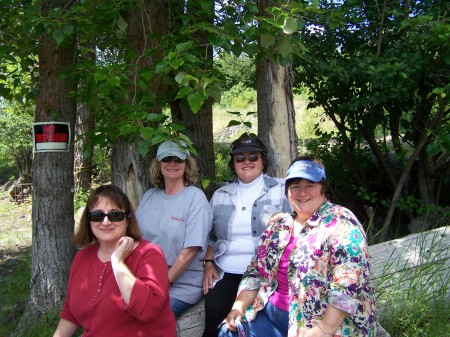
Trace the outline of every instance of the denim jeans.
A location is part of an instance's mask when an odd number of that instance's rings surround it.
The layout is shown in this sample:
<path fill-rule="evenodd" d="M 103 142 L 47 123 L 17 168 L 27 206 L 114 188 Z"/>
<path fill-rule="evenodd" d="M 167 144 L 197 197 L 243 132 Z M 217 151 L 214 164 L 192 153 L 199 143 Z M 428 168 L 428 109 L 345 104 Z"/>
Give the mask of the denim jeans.
<path fill-rule="evenodd" d="M 176 318 L 177 317 L 178 317 L 187 310 L 195 304 L 184 302 L 180 300 L 172 298 L 170 298 L 170 306 Z"/>
<path fill-rule="evenodd" d="M 225 323 L 221 326 L 218 337 L 263 337 L 267 336 L 274 337 L 286 337 L 288 332 L 288 323 L 289 313 L 276 307 L 269 302 L 264 309 L 257 313 L 255 320 L 248 322 L 242 322 L 242 328 L 238 326 L 238 331 L 227 331 Z M 239 331 L 242 329 L 243 327 L 243 331 Z"/>

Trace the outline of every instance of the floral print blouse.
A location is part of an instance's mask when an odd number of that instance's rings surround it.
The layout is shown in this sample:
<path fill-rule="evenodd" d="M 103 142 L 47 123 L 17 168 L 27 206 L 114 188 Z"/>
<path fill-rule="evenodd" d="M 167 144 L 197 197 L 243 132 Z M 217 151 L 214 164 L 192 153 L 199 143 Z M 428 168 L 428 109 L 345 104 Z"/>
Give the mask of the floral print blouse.
<path fill-rule="evenodd" d="M 310 219 L 305 224 L 289 257 L 289 265 L 287 270 L 289 293 L 289 337 L 305 336 L 306 331 L 319 324 L 328 305 L 332 305 L 348 314 L 333 336 L 368 336 L 372 337 L 376 335 L 376 316 L 374 288 L 369 279 L 369 255 L 364 229 L 352 212 L 341 206 L 325 201 Z M 246 311 L 244 319 L 248 321 L 255 319 L 257 312 L 265 306 L 277 287 L 277 276 L 279 263 L 284 250 L 293 232 L 294 212 L 267 228 L 260 237 L 256 253 L 246 271 L 240 284 L 238 292 L 260 289 L 253 303 Z"/>

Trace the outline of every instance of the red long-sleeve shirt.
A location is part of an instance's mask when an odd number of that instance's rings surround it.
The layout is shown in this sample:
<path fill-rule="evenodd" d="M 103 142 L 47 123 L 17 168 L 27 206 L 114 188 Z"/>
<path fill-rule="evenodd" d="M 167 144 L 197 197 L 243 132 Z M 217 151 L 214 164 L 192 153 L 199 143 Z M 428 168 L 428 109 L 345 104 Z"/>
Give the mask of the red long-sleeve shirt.
<path fill-rule="evenodd" d="M 146 337 L 176 337 L 176 321 L 170 306 L 170 301 L 168 293 L 169 283 L 167 265 L 160 247 L 142 239 L 139 244 L 125 261 L 125 262 L 137 279 L 132 289 L 129 306 L 122 299 L 110 262 L 102 263 L 97 256 L 98 244 L 86 247 L 77 253 L 72 264 L 65 303 L 60 317 L 84 328 L 83 337 L 107 337 L 139 336 Z"/>

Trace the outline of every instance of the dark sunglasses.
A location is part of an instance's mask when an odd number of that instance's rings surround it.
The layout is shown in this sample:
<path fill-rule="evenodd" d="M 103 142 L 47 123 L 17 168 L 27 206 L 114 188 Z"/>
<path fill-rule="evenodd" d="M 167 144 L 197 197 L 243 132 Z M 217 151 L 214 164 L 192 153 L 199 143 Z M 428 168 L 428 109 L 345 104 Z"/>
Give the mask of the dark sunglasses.
<path fill-rule="evenodd" d="M 104 219 L 106 215 L 111 222 L 116 222 L 124 220 L 125 217 L 127 217 L 127 213 L 120 211 L 112 211 L 106 214 L 100 211 L 94 211 L 88 213 L 88 218 L 90 221 L 97 222 L 102 222 Z"/>
<path fill-rule="evenodd" d="M 236 162 L 241 163 L 245 161 L 245 160 L 249 160 L 251 162 L 255 162 L 259 159 L 259 155 L 257 154 L 251 154 L 247 155 L 241 154 L 235 154 L 234 157 L 233 157 Z"/>
<path fill-rule="evenodd" d="M 183 159 L 181 159 L 175 156 L 169 156 L 164 158 L 160 161 L 167 163 L 169 163 L 175 161 L 177 163 L 182 163 L 186 161 Z"/>

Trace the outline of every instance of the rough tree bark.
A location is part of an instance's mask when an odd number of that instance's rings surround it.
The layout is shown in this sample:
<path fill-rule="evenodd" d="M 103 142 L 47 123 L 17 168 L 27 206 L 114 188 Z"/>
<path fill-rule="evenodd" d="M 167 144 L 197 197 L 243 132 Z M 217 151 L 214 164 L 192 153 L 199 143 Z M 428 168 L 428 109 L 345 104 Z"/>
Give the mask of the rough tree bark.
<path fill-rule="evenodd" d="M 94 148 L 92 144 L 89 143 L 89 140 L 86 136 L 86 132 L 89 131 L 94 130 L 94 119 L 92 114 L 88 107 L 83 104 L 79 104 L 77 110 L 75 132 L 75 139 L 80 138 L 74 145 L 75 167 L 75 177 L 76 191 L 81 190 L 87 191 L 91 188 L 93 172 L 93 152 Z M 88 145 L 90 149 L 89 154 L 86 158 L 83 154 L 83 148 Z"/>
<path fill-rule="evenodd" d="M 71 240 L 74 228 L 73 191 L 73 166 L 74 158 L 72 145 L 67 152 L 49 152 L 35 153 L 33 171 L 32 230 L 32 255 L 30 293 L 25 311 L 15 333 L 22 336 L 21 329 L 25 327 L 29 329 L 42 317 L 49 313 L 59 310 L 65 297 L 69 268 L 75 252 L 75 247 Z M 76 101 L 67 94 L 75 89 L 74 85 L 66 80 L 59 79 L 60 71 L 70 66 L 74 61 L 75 43 L 71 41 L 65 41 L 64 47 L 58 47 L 50 36 L 44 35 L 40 41 L 39 60 L 39 90 L 36 109 L 35 122 L 61 121 L 70 123 L 72 139 L 75 123 Z M 41 9 L 44 13 L 57 6 L 64 6 L 67 1 L 48 1 L 43 3 Z"/>
<path fill-rule="evenodd" d="M 263 60 L 258 63 L 256 68 L 257 92 L 258 136 L 268 148 L 268 157 L 269 161 L 268 174 L 272 176 L 280 177 L 284 177 L 288 167 L 293 158 L 297 155 L 297 138 L 295 128 L 295 112 L 293 102 L 291 65 L 285 67 L 267 60 Z"/>
<path fill-rule="evenodd" d="M 257 96 L 258 136 L 268 148 L 268 153 L 269 165 L 267 172 L 269 175 L 277 177 L 284 177 L 289 165 L 297 154 L 297 137 L 295 129 L 295 113 L 293 101 L 293 82 L 292 65 L 282 66 L 267 59 L 262 59 L 256 66 Z M 259 12 L 262 17 L 268 15 L 266 10 L 269 6 L 273 6 L 276 3 L 265 0 L 258 1 Z"/>
<path fill-rule="evenodd" d="M 160 42 L 154 38 L 155 35 L 161 37 L 167 34 L 168 30 L 168 9 L 167 11 L 168 2 L 155 0 L 146 0 L 141 2 L 141 8 L 137 10 L 133 10 L 128 17 L 128 28 L 127 43 L 138 55 L 137 59 L 129 62 L 130 66 L 130 80 L 133 84 L 129 94 L 129 103 L 133 105 L 136 104 L 136 93 L 138 89 L 138 85 L 137 80 L 139 71 L 145 67 L 154 68 L 155 61 L 159 56 L 158 51 L 151 58 L 145 55 L 146 51 Z M 146 158 L 142 158 L 138 152 L 135 143 L 129 144 L 119 137 L 113 146 L 112 163 L 111 168 L 112 182 L 126 192 L 134 208 L 136 208 L 143 195 L 149 186 L 149 169 L 150 158 L 154 157 L 154 150 L 150 151 Z M 164 96 L 167 90 L 167 86 L 159 76 L 154 76 L 146 92 L 153 93 L 157 98 Z M 162 107 L 155 106 L 153 110 L 148 112 L 162 113 Z"/>
<path fill-rule="evenodd" d="M 200 175 L 200 179 L 205 178 L 215 181 L 215 160 L 214 149 L 213 126 L 213 101 L 210 97 L 204 103 L 200 110 L 195 115 L 192 111 L 186 104 L 182 104 L 180 100 L 175 100 L 170 106 L 172 113 L 172 117 L 174 121 L 182 121 L 186 127 L 186 134 L 193 143 L 198 153 L 196 157 Z M 195 34 L 200 45 L 209 45 L 206 49 L 204 47 L 200 48 L 200 57 L 209 68 L 212 68 L 213 60 L 213 53 L 212 46 L 209 44 L 207 35 L 202 32 Z M 199 5 L 197 1 L 188 1 L 188 10 L 193 16 L 196 13 L 196 9 Z M 210 199 L 217 186 L 213 183 L 205 189 L 205 193 L 208 199 Z M 211 2 L 210 15 L 211 22 L 214 16 L 214 9 Z M 180 12 L 183 8 L 177 7 Z M 180 17 L 183 13 L 179 13 Z"/>

